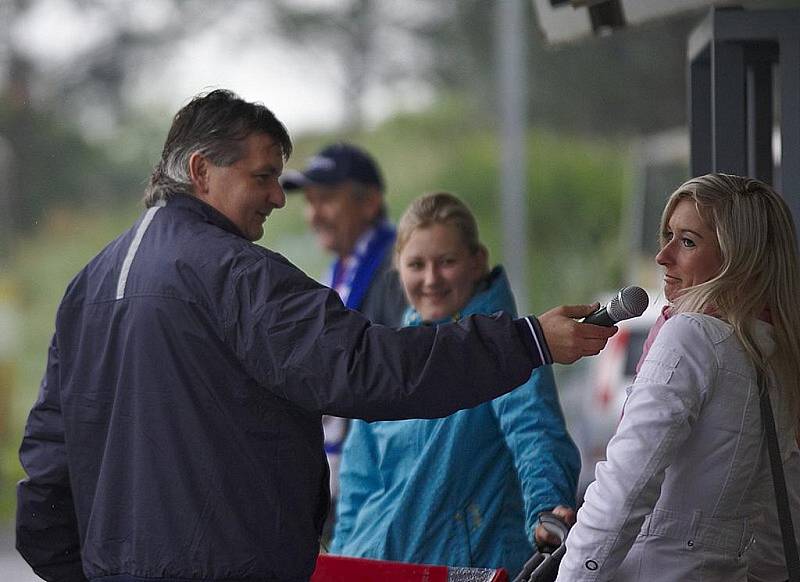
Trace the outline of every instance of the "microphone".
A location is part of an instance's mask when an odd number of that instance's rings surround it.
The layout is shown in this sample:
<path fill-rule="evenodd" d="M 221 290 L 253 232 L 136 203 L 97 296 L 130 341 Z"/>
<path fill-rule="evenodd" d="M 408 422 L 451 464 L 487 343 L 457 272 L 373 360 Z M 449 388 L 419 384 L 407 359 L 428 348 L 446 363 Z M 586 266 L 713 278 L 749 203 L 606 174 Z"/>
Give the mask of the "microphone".
<path fill-rule="evenodd" d="M 609 303 L 583 319 L 583 323 L 587 323 L 604 326 L 612 326 L 621 321 L 642 315 L 649 303 L 649 299 L 645 290 L 637 286 L 628 286 L 621 289 L 618 293 Z"/>

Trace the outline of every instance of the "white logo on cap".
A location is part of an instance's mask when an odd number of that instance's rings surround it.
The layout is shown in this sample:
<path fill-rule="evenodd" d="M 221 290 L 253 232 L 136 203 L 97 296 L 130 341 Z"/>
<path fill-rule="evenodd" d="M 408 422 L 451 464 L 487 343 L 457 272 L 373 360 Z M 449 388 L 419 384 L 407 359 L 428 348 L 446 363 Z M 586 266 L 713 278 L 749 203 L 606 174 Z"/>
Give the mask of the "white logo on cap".
<path fill-rule="evenodd" d="M 322 156 L 314 156 L 309 162 L 306 170 L 307 172 L 317 170 L 332 170 L 336 168 L 336 163 L 333 159 Z"/>

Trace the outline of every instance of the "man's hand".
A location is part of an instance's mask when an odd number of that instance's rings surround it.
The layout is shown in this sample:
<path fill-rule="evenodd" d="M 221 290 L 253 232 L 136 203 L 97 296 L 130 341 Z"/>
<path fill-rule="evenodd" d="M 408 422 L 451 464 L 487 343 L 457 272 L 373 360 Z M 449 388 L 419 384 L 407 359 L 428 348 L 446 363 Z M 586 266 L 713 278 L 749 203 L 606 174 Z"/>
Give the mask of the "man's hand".
<path fill-rule="evenodd" d="M 549 532 L 541 523 L 535 530 L 535 542 L 538 547 L 545 547 L 549 549 L 557 548 L 562 542 L 557 535 Z M 559 505 L 550 512 L 559 518 L 570 527 L 576 523 L 576 514 L 575 510 L 567 506 Z"/>
<path fill-rule="evenodd" d="M 588 305 L 562 306 L 550 310 L 538 317 L 541 327 L 554 362 L 565 364 L 571 364 L 581 357 L 598 354 L 605 346 L 608 339 L 617 332 L 617 326 L 607 327 L 578 322 L 574 319 L 586 317 L 599 308 L 599 303 Z"/>

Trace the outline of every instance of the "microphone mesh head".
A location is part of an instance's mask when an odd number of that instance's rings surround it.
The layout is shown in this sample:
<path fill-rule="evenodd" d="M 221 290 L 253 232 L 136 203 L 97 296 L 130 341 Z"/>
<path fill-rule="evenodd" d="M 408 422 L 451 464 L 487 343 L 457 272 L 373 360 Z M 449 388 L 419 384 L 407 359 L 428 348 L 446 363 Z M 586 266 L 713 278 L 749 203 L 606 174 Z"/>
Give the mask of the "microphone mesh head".
<path fill-rule="evenodd" d="M 628 286 L 620 290 L 617 296 L 612 299 L 608 305 L 607 311 L 612 320 L 616 322 L 639 316 L 645 311 L 649 303 L 649 298 L 645 290 L 637 286 Z"/>

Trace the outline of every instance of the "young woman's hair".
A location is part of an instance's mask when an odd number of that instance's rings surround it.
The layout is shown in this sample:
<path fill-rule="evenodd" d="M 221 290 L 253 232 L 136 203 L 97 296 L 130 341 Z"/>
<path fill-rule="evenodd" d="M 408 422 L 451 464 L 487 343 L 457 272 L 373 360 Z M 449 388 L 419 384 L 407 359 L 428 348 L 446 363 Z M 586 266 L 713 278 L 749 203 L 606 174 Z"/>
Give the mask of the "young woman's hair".
<path fill-rule="evenodd" d="M 395 266 L 400 254 L 415 230 L 429 227 L 436 224 L 445 224 L 455 226 L 471 254 L 486 250 L 480 241 L 477 223 L 472 213 L 465 203 L 453 194 L 446 192 L 436 192 L 421 196 L 413 201 L 402 216 L 398 224 L 398 230 L 394 253 Z"/>
<path fill-rule="evenodd" d="M 661 220 L 661 245 L 666 244 L 669 219 L 679 202 L 686 199 L 693 201 L 701 218 L 716 234 L 722 260 L 720 272 L 711 280 L 688 288 L 673 303 L 673 312 L 713 312 L 731 324 L 755 366 L 764 371 L 772 364 L 785 390 L 793 420 L 800 418 L 800 312 L 795 305 L 800 294 L 800 268 L 798 264 L 797 237 L 791 213 L 781 196 L 766 184 L 754 179 L 724 174 L 709 174 L 686 181 L 668 199 Z M 767 310 L 775 331 L 776 350 L 770 360 L 763 355 L 752 335 L 752 323 L 766 312 Z"/>

